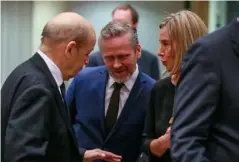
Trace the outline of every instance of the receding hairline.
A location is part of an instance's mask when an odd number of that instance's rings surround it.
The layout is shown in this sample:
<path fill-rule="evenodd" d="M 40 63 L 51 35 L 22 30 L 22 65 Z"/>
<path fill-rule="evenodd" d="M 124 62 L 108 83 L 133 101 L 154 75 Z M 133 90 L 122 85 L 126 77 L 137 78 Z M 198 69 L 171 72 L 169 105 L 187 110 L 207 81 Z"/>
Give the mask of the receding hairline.
<path fill-rule="evenodd" d="M 63 13 L 56 16 L 49 21 L 48 22 L 44 27 L 41 36 L 42 34 L 43 41 L 45 37 L 46 38 L 54 42 L 74 41 L 79 42 L 84 42 L 84 41 L 89 39 L 89 36 L 95 35 L 94 30 L 91 24 L 81 16 L 75 13 Z"/>

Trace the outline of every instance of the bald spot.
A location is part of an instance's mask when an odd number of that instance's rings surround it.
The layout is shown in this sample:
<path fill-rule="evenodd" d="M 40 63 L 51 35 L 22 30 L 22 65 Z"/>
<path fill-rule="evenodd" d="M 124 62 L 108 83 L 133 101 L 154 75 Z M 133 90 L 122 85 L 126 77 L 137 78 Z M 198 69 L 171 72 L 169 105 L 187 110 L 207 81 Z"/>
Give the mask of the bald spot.
<path fill-rule="evenodd" d="M 91 24 L 85 19 L 81 16 L 75 13 L 71 12 L 66 12 L 58 15 L 51 19 L 45 26 L 42 32 L 42 43 L 45 44 L 48 42 L 54 43 L 58 43 L 66 41 L 75 41 L 80 44 L 90 41 L 92 41 L 88 39 L 95 39 L 95 32 Z"/>

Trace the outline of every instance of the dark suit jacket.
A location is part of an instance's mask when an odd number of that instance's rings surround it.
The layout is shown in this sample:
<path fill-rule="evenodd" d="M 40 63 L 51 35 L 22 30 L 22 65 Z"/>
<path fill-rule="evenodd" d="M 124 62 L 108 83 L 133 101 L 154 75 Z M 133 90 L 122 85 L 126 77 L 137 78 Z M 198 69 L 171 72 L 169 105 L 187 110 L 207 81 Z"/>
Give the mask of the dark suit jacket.
<path fill-rule="evenodd" d="M 105 113 L 105 89 L 108 79 L 108 73 L 105 66 L 96 67 L 86 68 L 75 77 L 67 91 L 66 98 L 67 103 L 71 110 L 75 110 L 74 115 L 74 128 L 78 142 L 85 148 L 88 149 L 100 148 L 104 150 L 109 151 L 122 156 L 123 158 L 123 162 L 135 162 L 139 154 L 142 134 L 146 109 L 147 108 L 151 89 L 155 81 L 146 75 L 140 72 L 132 89 L 128 99 L 115 126 L 107 137 L 105 137 L 104 123 Z"/>
<path fill-rule="evenodd" d="M 176 91 L 176 106 L 175 119 L 172 128 L 172 147 L 171 147 L 173 162 L 238 162 L 239 160 L 239 103 L 239 22 L 234 21 L 230 24 L 217 31 L 212 33 L 200 40 L 196 41 L 191 47 L 183 60 L 181 76 Z"/>
<path fill-rule="evenodd" d="M 137 62 L 140 70 L 151 77 L 156 80 L 159 80 L 160 76 L 159 65 L 157 56 L 156 56 L 145 50 L 142 50 L 141 52 L 141 56 L 138 60 Z M 89 55 L 89 64 L 87 66 L 89 67 L 100 66 L 104 65 L 104 62 L 102 56 L 100 52 L 95 52 Z"/>
<path fill-rule="evenodd" d="M 164 153 L 161 157 L 157 157 L 153 155 L 150 151 L 150 145 L 151 141 L 165 134 L 166 130 L 170 126 L 169 121 L 172 116 L 174 99 L 175 86 L 171 83 L 171 79 L 172 78 L 168 77 L 163 79 L 156 82 L 152 90 L 151 95 L 149 106 L 146 117 L 144 130 L 143 137 L 143 144 L 142 148 L 145 153 L 149 156 L 150 162 L 171 162 L 170 152 L 169 150 Z"/>
<path fill-rule="evenodd" d="M 55 81 L 46 64 L 39 54 L 35 54 L 34 56 L 17 67 L 9 76 L 3 86 L 1 92 L 2 109 L 1 110 L 1 138 L 2 162 L 72 162 L 78 162 L 82 161 L 84 151 L 82 148 L 80 156 L 78 146 L 73 133 L 73 130 L 68 121 L 67 110 Z"/>

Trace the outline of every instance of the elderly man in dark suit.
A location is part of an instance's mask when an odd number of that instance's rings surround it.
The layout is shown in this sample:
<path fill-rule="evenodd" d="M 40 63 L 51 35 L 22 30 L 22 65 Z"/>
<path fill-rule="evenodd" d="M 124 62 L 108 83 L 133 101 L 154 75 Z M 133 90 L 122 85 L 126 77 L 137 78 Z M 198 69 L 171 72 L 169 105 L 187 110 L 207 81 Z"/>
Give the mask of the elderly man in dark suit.
<path fill-rule="evenodd" d="M 141 52 L 141 57 L 139 57 L 137 61 L 140 70 L 154 79 L 157 80 L 160 78 L 159 66 L 158 59 L 156 55 L 152 54 L 146 50 L 142 49 Z M 127 21 L 136 31 L 137 29 L 139 16 L 136 10 L 129 4 L 121 4 L 112 11 L 112 16 L 113 20 L 122 20 Z M 104 62 L 102 57 L 101 52 L 97 52 L 90 54 L 88 67 L 99 66 L 104 65 Z"/>
<path fill-rule="evenodd" d="M 172 157 L 174 162 L 239 162 L 239 120 L 238 116 L 239 112 L 239 31 L 239 20 L 235 20 L 230 24 L 206 36 L 202 39 L 193 44 L 184 58 L 180 77 L 176 92 L 175 114 L 172 129 L 172 144 L 171 149 Z"/>
<path fill-rule="evenodd" d="M 20 65 L 11 73 L 2 87 L 1 96 L 2 105 L 1 114 L 1 151 L 2 162 L 82 162 L 90 162 L 96 159 L 102 159 L 120 161 L 120 157 L 105 151 L 97 149 L 87 151 L 83 148 L 79 148 L 69 121 L 68 110 L 65 104 L 64 95 L 64 84 L 63 80 L 67 80 L 75 75 L 82 69 L 84 62 L 88 59 L 88 55 L 93 48 L 95 43 L 95 34 L 94 30 L 87 20 L 75 13 L 61 13 L 49 21 L 43 29 L 40 50 L 36 53 L 28 60 Z"/>

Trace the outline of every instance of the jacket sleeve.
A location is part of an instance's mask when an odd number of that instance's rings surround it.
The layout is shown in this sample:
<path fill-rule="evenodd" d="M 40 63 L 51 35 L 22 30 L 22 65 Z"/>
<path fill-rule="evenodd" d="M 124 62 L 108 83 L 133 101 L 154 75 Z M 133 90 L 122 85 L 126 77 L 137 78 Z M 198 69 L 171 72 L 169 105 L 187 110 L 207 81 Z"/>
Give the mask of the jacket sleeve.
<path fill-rule="evenodd" d="M 172 142 L 171 151 L 173 162 L 210 162 L 207 152 L 207 148 L 206 146 L 211 125 L 212 124 L 218 101 L 220 93 L 219 94 L 220 80 L 218 63 L 216 58 L 212 58 L 212 54 L 209 48 L 205 47 L 201 43 L 196 43 L 190 48 L 183 61 L 181 74 L 180 79 L 177 86 L 175 100 L 175 111 L 174 120 L 171 131 L 171 138 Z"/>
<path fill-rule="evenodd" d="M 44 162 L 44 157 L 46 153 L 46 149 L 48 145 L 49 135 L 49 118 L 51 107 L 51 103 L 54 101 L 49 91 L 39 84 L 25 89 L 18 95 L 12 103 L 11 111 L 6 129 L 5 141 L 1 141 L 5 143 L 4 144 L 5 151 L 3 156 L 6 162 Z"/>

